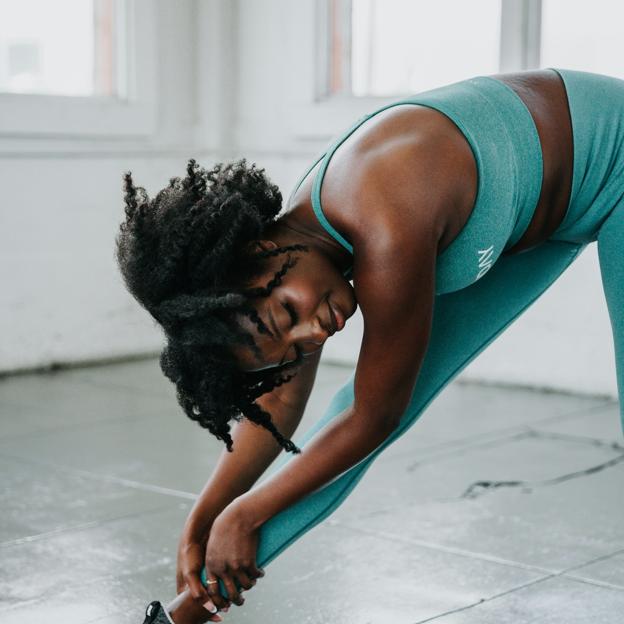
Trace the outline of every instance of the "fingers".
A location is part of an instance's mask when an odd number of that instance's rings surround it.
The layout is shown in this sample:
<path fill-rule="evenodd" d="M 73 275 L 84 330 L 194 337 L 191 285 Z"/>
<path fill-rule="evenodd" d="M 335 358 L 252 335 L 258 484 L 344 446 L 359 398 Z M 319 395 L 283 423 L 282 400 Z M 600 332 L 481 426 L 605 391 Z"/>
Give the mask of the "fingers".
<path fill-rule="evenodd" d="M 265 575 L 265 571 L 252 565 L 245 568 L 241 567 L 235 570 L 231 570 L 216 572 L 211 572 L 206 574 L 206 580 L 210 581 L 205 588 L 211 602 L 220 610 L 227 610 L 232 602 L 238 606 L 242 606 L 246 600 L 241 596 L 242 592 L 253 588 L 257 582 L 257 579 Z M 227 593 L 228 599 L 223 596 L 220 589 L 220 583 L 211 581 L 219 581 L 220 580 Z"/>
<path fill-rule="evenodd" d="M 225 574 L 222 578 L 223 583 L 232 602 L 238 606 L 242 606 L 244 603 L 244 599 L 241 594 L 239 585 L 236 582 L 236 577 L 230 574 Z"/>
<path fill-rule="evenodd" d="M 230 574 L 223 572 L 218 575 L 212 573 L 207 576 L 208 580 L 218 580 L 220 579 L 227 593 L 228 597 L 227 600 L 221 593 L 219 583 L 210 583 L 207 588 L 211 600 L 220 608 L 227 603 L 232 602 L 238 606 L 242 606 L 245 600 L 241 597 L 233 579 Z"/>
<path fill-rule="evenodd" d="M 211 593 L 211 587 L 218 587 L 218 584 L 212 584 L 205 588 L 205 597 L 197 599 L 201 602 L 203 608 L 211 614 L 210 621 L 221 621 L 222 619 L 218 614 L 219 611 L 226 611 L 229 609 L 231 602 L 220 594 L 217 589 L 216 595 Z"/>
<path fill-rule="evenodd" d="M 209 613 L 214 614 L 210 617 L 210 621 L 221 621 L 220 616 L 216 615 L 219 610 L 223 611 L 227 611 L 232 601 L 225 598 L 217 591 L 217 595 L 213 595 L 209 592 L 210 587 L 218 587 L 218 584 L 210 584 L 207 589 L 202 583 L 198 572 L 190 572 L 183 579 L 183 591 L 187 586 L 193 600 L 203 606 Z"/>
<path fill-rule="evenodd" d="M 256 579 L 262 577 L 266 574 L 265 573 L 264 569 L 258 567 L 254 564 L 255 565 L 252 565 L 249 571 L 251 576 Z"/>
<path fill-rule="evenodd" d="M 206 589 L 203 585 L 197 573 L 189 573 L 185 575 L 185 580 L 190 592 L 193 599 L 194 600 L 202 603 L 209 599 L 210 597 Z"/>
<path fill-rule="evenodd" d="M 235 577 L 241 587 L 241 591 L 251 589 L 256 583 L 256 579 L 251 577 L 248 572 L 241 570 L 236 573 Z"/>
<path fill-rule="evenodd" d="M 222 618 L 218 614 L 219 608 L 214 604 L 212 600 L 208 600 L 201 606 L 211 614 L 208 621 L 222 621 Z"/>

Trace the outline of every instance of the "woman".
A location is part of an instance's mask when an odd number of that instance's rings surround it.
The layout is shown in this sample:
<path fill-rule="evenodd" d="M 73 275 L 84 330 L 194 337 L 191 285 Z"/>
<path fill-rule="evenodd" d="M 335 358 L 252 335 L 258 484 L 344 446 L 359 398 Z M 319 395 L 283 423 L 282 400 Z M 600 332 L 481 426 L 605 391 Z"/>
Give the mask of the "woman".
<path fill-rule="evenodd" d="M 601 273 L 613 328 L 619 393 L 624 386 L 624 265 L 617 248 L 624 235 L 624 80 L 582 71 L 549 68 L 468 79 L 402 99 L 366 115 L 339 137 L 301 179 L 282 214 L 280 191 L 245 160 L 206 171 L 190 160 L 185 180 L 175 179 L 152 200 L 126 176 L 126 214 L 117 242 L 119 265 L 129 290 L 163 327 L 168 341 L 161 357 L 162 371 L 176 384 L 178 399 L 185 413 L 228 445 L 187 519 L 178 547 L 177 599 L 165 609 L 158 601 L 149 605 L 146 622 L 190 623 L 221 620 L 216 611 L 244 603 L 239 590 L 252 588 L 267 563 L 341 504 L 380 452 L 405 432 L 447 383 L 549 287 L 589 243 L 597 240 Z M 309 396 L 324 342 L 347 321 L 359 304 L 365 324 L 356 371 L 333 399 L 323 418 L 301 438 L 300 449 L 291 441 Z M 251 488 L 283 448 L 288 451 L 262 485 Z"/>

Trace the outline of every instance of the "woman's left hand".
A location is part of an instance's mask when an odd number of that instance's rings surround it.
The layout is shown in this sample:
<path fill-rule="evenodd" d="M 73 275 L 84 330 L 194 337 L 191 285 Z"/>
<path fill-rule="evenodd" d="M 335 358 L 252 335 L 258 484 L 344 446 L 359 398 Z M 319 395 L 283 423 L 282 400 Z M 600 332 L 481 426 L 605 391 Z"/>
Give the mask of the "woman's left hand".
<path fill-rule="evenodd" d="M 217 516 L 212 525 L 206 550 L 206 580 L 214 580 L 221 579 L 227 591 L 229 599 L 239 607 L 245 602 L 237 588 L 236 582 L 242 589 L 249 590 L 254 586 L 257 578 L 262 577 L 265 573 L 256 567 L 256 555 L 259 536 L 259 529 L 254 526 L 252 520 L 238 501 L 234 500 Z M 207 585 L 208 592 L 211 596 L 220 595 L 218 583 L 212 583 Z"/>

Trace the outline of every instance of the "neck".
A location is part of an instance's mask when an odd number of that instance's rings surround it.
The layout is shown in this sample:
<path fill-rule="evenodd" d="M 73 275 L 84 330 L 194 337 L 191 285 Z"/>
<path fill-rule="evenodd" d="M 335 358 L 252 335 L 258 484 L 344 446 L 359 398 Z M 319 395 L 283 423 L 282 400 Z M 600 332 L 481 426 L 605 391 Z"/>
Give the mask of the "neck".
<path fill-rule="evenodd" d="M 269 227 L 266 233 L 268 238 L 275 241 L 278 245 L 283 246 L 294 244 L 304 244 L 328 256 L 343 273 L 351 265 L 353 259 L 350 253 L 332 237 L 323 230 L 314 229 L 290 215 L 286 215 Z"/>

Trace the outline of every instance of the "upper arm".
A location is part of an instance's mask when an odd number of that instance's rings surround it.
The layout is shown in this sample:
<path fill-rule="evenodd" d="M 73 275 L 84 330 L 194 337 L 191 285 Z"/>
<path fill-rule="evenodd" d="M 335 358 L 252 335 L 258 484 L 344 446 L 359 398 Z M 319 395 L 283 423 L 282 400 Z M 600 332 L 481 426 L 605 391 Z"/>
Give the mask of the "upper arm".
<path fill-rule="evenodd" d="M 364 323 L 363 336 L 354 379 L 354 416 L 363 420 L 366 425 L 389 429 L 397 425 L 410 400 L 429 341 L 435 295 L 435 269 L 438 244 L 441 233 L 438 214 L 430 205 L 431 200 L 424 185 L 421 197 L 411 198 L 409 202 L 420 202 L 409 207 L 409 218 L 405 213 L 405 204 L 390 190 L 384 192 L 384 184 L 378 184 L 369 190 L 364 201 L 376 205 L 370 213 L 370 227 L 366 235 L 359 236 L 354 247 L 354 287 Z"/>

